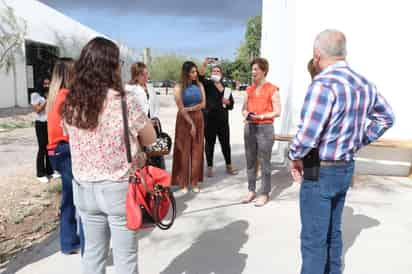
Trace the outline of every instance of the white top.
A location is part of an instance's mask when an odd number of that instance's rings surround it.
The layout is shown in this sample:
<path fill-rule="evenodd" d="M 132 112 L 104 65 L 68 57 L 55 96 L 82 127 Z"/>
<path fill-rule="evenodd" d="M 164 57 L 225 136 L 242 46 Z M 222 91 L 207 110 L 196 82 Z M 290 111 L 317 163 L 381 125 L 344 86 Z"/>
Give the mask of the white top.
<path fill-rule="evenodd" d="M 151 84 L 147 84 L 147 88 L 149 93 L 149 100 L 147 97 L 146 93 L 144 89 L 141 85 L 134 85 L 126 84 L 124 89 L 128 92 L 132 92 L 133 93 L 137 96 L 139 105 L 145 114 L 148 115 L 150 112 L 150 117 L 153 118 L 157 117 L 158 119 L 159 113 L 160 104 L 159 101 L 158 96 L 154 90 L 154 89 Z"/>
<path fill-rule="evenodd" d="M 46 100 L 46 99 L 36 92 L 33 92 L 31 95 L 31 105 L 36 105 L 40 103 L 43 104 Z M 43 122 L 47 121 L 47 117 L 45 109 L 43 111 L 39 113 L 35 113 L 35 121 L 39 121 Z"/>

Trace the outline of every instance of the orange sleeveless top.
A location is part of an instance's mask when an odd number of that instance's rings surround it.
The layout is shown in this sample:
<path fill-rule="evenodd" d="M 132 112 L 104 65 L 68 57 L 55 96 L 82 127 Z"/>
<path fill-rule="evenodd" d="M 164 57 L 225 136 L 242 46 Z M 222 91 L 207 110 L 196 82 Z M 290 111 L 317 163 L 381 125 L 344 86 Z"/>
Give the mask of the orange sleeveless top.
<path fill-rule="evenodd" d="M 247 111 L 256 113 L 258 115 L 270 112 L 273 112 L 273 107 L 272 98 L 275 92 L 278 92 L 278 87 L 268 82 L 266 82 L 262 87 L 259 95 L 256 95 L 256 85 L 254 84 L 248 87 L 246 91 L 248 96 L 247 101 Z M 264 120 L 253 121 L 252 123 L 262 124 L 265 123 L 273 123 L 275 118 L 262 119 Z"/>
<path fill-rule="evenodd" d="M 48 130 L 48 141 L 47 150 L 54 150 L 59 142 L 63 141 L 68 142 L 70 138 L 64 134 L 61 122 L 62 121 L 60 113 L 61 108 L 69 91 L 68 89 L 61 89 L 56 96 L 54 104 L 51 110 L 48 114 L 48 124 L 47 122 Z"/>

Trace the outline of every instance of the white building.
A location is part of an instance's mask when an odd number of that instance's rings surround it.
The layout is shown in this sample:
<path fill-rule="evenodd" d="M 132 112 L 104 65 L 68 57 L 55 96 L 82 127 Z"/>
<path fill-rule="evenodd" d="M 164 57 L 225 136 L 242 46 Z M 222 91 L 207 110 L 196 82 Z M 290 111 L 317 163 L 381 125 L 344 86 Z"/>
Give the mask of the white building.
<path fill-rule="evenodd" d="M 46 75 L 51 73 L 51 64 L 56 56 L 65 55 L 68 50 L 79 51 L 82 46 L 89 40 L 97 36 L 104 36 L 40 2 L 35 0 L 4 0 L 4 3 L 13 9 L 17 17 L 25 21 L 27 25 L 27 34 L 25 38 L 25 45 L 23 48 L 24 55 L 18 57 L 15 67 L 11 69 L 9 73 L 0 70 L 0 108 L 19 106 L 22 107 L 28 106 L 29 100 L 29 93 L 36 89 Z M 134 52 L 126 47 L 121 45 L 120 47 L 122 54 L 138 56 Z M 61 48 L 62 46 L 69 47 L 78 47 L 75 49 Z M 4 8 L 2 2 L 0 2 L 0 8 Z"/>
<path fill-rule="evenodd" d="M 412 39 L 409 34 L 412 23 L 409 1 L 399 0 L 386 1 L 366 0 L 309 0 L 263 0 L 262 57 L 266 57 L 270 62 L 270 70 L 268 79 L 280 87 L 281 96 L 283 101 L 283 112 L 282 117 L 276 125 L 276 133 L 293 134 L 299 121 L 299 116 L 306 90 L 310 82 L 310 78 L 306 68 L 307 64 L 313 53 L 313 43 L 316 35 L 321 31 L 328 28 L 338 29 L 346 33 L 348 49 L 348 61 L 352 68 L 362 74 L 377 85 L 378 89 L 390 103 L 395 111 L 396 121 L 395 126 L 385 134 L 384 138 L 412 140 L 412 128 L 410 120 L 412 115 L 412 90 L 409 78 L 411 73 L 410 64 L 412 60 Z M 364 168 L 370 170 L 374 167 L 373 173 L 407 174 L 412 156 L 411 152 L 401 152 L 386 150 L 371 153 L 370 148 L 368 152 L 363 152 L 359 157 L 366 154 L 374 159 L 374 164 Z M 391 169 L 386 168 L 388 164 L 393 165 Z"/>

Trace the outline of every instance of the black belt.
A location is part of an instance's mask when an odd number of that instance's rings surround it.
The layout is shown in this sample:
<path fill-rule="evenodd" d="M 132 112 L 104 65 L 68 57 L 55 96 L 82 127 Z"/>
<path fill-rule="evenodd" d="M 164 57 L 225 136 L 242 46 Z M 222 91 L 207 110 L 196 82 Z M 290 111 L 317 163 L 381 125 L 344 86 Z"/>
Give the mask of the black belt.
<path fill-rule="evenodd" d="M 343 160 L 321 160 L 320 162 L 320 166 L 340 166 L 345 165 L 350 163 L 349 161 Z"/>

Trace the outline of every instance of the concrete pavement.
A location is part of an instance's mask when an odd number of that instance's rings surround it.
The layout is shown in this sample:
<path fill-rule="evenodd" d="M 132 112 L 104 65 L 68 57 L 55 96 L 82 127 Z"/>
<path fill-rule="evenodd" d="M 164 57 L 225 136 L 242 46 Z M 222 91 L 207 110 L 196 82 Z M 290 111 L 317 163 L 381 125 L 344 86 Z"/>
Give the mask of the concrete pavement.
<path fill-rule="evenodd" d="M 224 163 L 218 145 L 216 149 L 216 177 L 205 181 L 201 186 L 201 193 L 184 195 L 176 193 L 179 212 L 176 223 L 170 231 L 143 231 L 139 233 L 139 269 L 141 274 L 241 274 L 290 274 L 299 273 L 300 263 L 299 238 L 300 226 L 298 203 L 299 185 L 292 182 L 286 167 L 273 161 L 273 189 L 271 202 L 263 208 L 257 208 L 252 205 L 238 204 L 247 191 L 242 135 L 243 129 L 240 114 L 240 99 L 237 97 L 237 106 L 231 116 L 233 163 L 241 169 L 239 175 L 230 177 L 224 173 Z M 412 269 L 412 215 L 410 211 L 412 196 L 412 182 L 406 178 L 359 176 L 355 187 L 350 190 L 344 212 L 343 222 L 345 274 L 412 274 Z M 60 253 L 57 234 L 55 232 L 49 239 L 24 253 L 11 262 L 3 273 L 34 274 L 66 274 L 81 273 L 80 255 L 65 256 Z M 115 273 L 111 258 L 109 259 L 108 274 Z M 169 120 L 165 128 L 172 131 Z M 170 168 L 171 161 L 169 157 L 167 163 Z M 164 120 L 171 119 L 169 114 Z"/>

